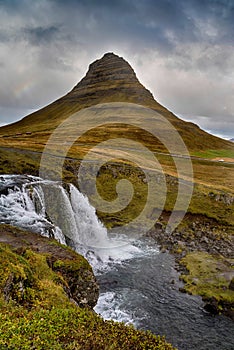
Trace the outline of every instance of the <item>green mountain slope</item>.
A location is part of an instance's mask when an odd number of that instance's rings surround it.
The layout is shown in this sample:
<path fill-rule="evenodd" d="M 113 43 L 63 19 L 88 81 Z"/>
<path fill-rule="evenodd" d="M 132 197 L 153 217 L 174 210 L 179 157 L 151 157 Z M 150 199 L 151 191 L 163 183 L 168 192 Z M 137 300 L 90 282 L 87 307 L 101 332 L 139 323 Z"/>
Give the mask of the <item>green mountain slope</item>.
<path fill-rule="evenodd" d="M 29 115 L 17 122 L 0 128 L 0 145 L 8 145 L 9 143 L 14 147 L 42 150 L 43 146 L 51 133 L 61 122 L 74 113 L 84 108 L 96 105 L 100 103 L 117 102 L 128 102 L 142 105 L 150 108 L 159 113 L 172 123 L 179 132 L 190 152 L 200 151 L 209 149 L 214 150 L 227 150 L 233 157 L 234 153 L 234 146 L 231 142 L 220 139 L 205 132 L 196 125 L 192 123 L 184 121 L 178 118 L 155 100 L 152 95 L 138 80 L 131 66 L 122 58 L 112 53 L 107 53 L 100 59 L 91 64 L 85 77 L 66 95 L 47 106 Z M 150 140 L 150 144 L 153 144 L 155 150 L 163 150 L 162 146 L 155 140 Z M 121 136 L 124 130 L 120 129 L 119 133 Z"/>

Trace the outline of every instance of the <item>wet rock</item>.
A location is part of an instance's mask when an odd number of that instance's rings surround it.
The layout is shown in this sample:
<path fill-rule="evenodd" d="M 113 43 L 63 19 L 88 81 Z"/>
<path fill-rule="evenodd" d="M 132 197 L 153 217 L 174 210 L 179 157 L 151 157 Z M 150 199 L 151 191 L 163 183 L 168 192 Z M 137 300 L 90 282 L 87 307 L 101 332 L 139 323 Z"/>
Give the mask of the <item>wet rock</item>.
<path fill-rule="evenodd" d="M 204 309 L 210 313 L 214 315 L 220 314 L 219 313 L 218 304 L 215 298 L 211 298 L 204 306 Z"/>

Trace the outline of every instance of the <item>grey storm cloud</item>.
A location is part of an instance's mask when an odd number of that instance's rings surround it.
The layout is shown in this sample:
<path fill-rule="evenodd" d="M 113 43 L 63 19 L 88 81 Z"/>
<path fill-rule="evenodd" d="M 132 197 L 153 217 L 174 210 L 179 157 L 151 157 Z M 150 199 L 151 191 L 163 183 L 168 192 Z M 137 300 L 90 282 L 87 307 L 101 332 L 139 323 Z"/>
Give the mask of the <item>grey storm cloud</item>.
<path fill-rule="evenodd" d="M 143 84 L 152 91 L 156 99 L 182 118 L 196 122 L 205 129 L 228 137 L 233 135 L 234 105 L 233 101 L 234 91 L 233 77 L 234 55 L 233 45 L 234 29 L 234 0 L 148 0 L 144 1 L 136 0 L 97 0 L 0 0 L 0 123 L 7 123 L 20 118 L 30 110 L 39 108 L 69 91 L 84 75 L 89 64 L 109 50 L 125 57 L 133 67 Z"/>
<path fill-rule="evenodd" d="M 25 27 L 24 32 L 28 39 L 31 44 L 35 45 L 44 44 L 53 40 L 56 40 L 56 38 L 59 33 L 59 28 L 54 25 L 53 26 L 45 27 L 41 27 L 41 26 L 33 28 L 26 28 Z"/>

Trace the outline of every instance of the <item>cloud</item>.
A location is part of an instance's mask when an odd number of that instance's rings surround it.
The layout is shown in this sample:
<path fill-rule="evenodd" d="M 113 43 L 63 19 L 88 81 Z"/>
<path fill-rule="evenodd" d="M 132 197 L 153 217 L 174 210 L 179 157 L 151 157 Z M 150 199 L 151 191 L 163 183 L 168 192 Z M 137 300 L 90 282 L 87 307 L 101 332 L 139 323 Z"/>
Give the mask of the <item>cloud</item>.
<path fill-rule="evenodd" d="M 24 32 L 28 38 L 28 41 L 33 45 L 41 45 L 45 44 L 54 40 L 56 40 L 56 38 L 59 33 L 59 28 L 54 25 L 47 27 L 38 26 L 40 27 L 30 28 L 25 28 Z"/>

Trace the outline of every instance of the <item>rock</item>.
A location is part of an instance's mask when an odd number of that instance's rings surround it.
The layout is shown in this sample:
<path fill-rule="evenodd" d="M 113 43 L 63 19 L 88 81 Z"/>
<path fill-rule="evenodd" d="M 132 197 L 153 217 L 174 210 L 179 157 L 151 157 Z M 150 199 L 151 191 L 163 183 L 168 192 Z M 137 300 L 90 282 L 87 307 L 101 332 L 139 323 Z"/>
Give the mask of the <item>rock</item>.
<path fill-rule="evenodd" d="M 190 248 L 195 249 L 196 248 L 196 244 L 193 240 L 189 245 Z"/>
<path fill-rule="evenodd" d="M 162 231 L 163 230 L 163 226 L 160 222 L 156 222 L 154 226 L 156 230 L 158 230 Z"/>
<path fill-rule="evenodd" d="M 219 313 L 218 303 L 217 300 L 213 297 L 208 300 L 204 306 L 204 309 L 210 313 L 214 315 L 220 314 Z"/>
<path fill-rule="evenodd" d="M 58 274 L 60 281 L 65 292 L 70 299 L 75 301 L 80 307 L 85 305 L 92 308 L 96 305 L 99 294 L 99 288 L 91 267 L 85 258 L 54 240 L 43 237 L 37 234 L 26 231 L 7 225 L 0 225 L 0 243 L 8 244 L 18 255 L 24 255 L 25 251 L 29 249 L 39 254 L 46 255 L 46 260 L 48 267 Z M 29 282 L 24 278 L 15 276 L 14 274 L 10 274 L 3 289 L 4 298 L 7 300 L 16 293 L 18 300 L 22 299 L 23 297 L 25 286 Z"/>
<path fill-rule="evenodd" d="M 180 248 L 184 248 L 186 244 L 184 241 L 182 241 L 178 240 L 177 243 Z"/>
<path fill-rule="evenodd" d="M 11 294 L 14 277 L 14 274 L 12 273 L 11 272 L 7 279 L 5 283 L 5 285 L 3 289 L 4 300 L 7 301 L 9 301 Z"/>
<path fill-rule="evenodd" d="M 152 94 L 139 82 L 133 69 L 123 58 L 111 53 L 106 53 L 102 58 L 90 64 L 89 69 L 85 77 L 74 87 L 72 91 L 63 98 L 71 102 L 84 101 L 92 99 L 97 103 L 102 101 L 104 95 L 106 99 L 107 96 L 112 97 L 114 103 L 115 96 L 118 96 L 117 101 L 120 101 L 119 94 L 127 95 L 129 101 L 133 101 L 136 103 L 148 102 L 150 103 L 155 102 Z"/>
<path fill-rule="evenodd" d="M 201 240 L 201 243 L 204 243 L 209 244 L 209 239 L 205 236 L 203 236 Z"/>
<path fill-rule="evenodd" d="M 160 249 L 162 253 L 166 253 L 167 250 L 165 246 L 161 246 Z"/>

